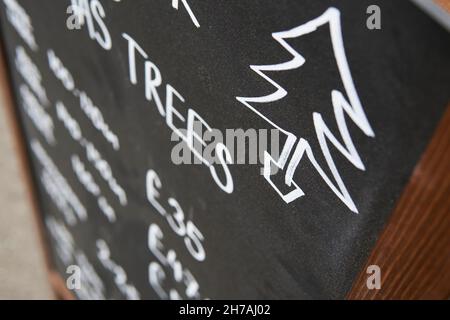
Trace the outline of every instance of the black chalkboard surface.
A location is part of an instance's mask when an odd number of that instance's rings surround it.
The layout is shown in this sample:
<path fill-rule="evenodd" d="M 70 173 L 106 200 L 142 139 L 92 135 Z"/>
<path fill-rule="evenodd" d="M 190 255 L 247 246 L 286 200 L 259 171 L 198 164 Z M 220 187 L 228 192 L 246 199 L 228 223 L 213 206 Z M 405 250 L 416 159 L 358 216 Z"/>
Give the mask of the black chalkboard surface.
<path fill-rule="evenodd" d="M 65 280 L 78 267 L 81 271 L 81 288 L 71 288 L 80 299 L 236 298 L 277 299 L 344 298 L 378 237 L 444 111 L 449 100 L 450 78 L 450 41 L 448 33 L 409 1 L 376 1 L 382 23 L 378 27 L 368 28 L 368 10 L 373 1 L 329 1 L 303 0 L 249 1 L 89 0 L 59 1 L 4 0 L 0 3 L 2 32 L 17 102 L 38 190 L 42 215 L 57 270 Z"/>

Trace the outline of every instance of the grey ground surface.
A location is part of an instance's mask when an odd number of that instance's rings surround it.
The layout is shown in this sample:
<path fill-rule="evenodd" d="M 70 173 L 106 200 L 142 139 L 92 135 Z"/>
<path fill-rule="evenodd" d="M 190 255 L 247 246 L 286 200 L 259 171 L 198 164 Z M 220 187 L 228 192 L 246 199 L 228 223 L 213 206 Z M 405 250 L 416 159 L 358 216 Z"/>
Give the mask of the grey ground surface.
<path fill-rule="evenodd" d="M 34 223 L 30 204 L 27 197 L 25 186 L 20 173 L 18 160 L 12 138 L 11 128 L 6 118 L 4 106 L 0 105 L 0 299 L 48 299 L 52 298 L 44 265 L 44 260 L 38 240 L 38 235 Z"/>

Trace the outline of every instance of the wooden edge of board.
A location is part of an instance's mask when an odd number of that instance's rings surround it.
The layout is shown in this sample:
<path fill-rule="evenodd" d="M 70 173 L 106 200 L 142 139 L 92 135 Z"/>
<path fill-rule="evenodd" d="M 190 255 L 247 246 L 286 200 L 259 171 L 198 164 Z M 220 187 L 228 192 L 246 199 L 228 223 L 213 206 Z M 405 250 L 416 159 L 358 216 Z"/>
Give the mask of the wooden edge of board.
<path fill-rule="evenodd" d="M 48 279 L 54 294 L 57 299 L 74 299 L 74 295 L 67 289 L 61 276 L 55 273 L 47 241 L 44 224 L 40 212 L 39 202 L 37 197 L 38 193 L 32 177 L 31 163 L 28 156 L 25 144 L 26 142 L 20 123 L 20 118 L 15 105 L 12 88 L 10 82 L 8 69 L 4 47 L 0 40 L 0 77 L 1 103 L 5 111 L 7 124 L 12 133 L 13 141 L 13 145 L 19 164 L 21 179 L 25 185 L 27 196 L 27 200 L 31 208 L 33 219 L 33 223 L 38 234 L 40 250 L 43 254 Z"/>
<path fill-rule="evenodd" d="M 357 299 L 381 300 L 388 299 L 448 299 L 450 295 L 450 184 L 450 106 L 449 104 L 439 124 L 437 129 L 415 169 L 394 210 L 364 267 L 355 281 L 347 298 L 352 300 Z M 381 276 L 381 288 L 369 290 L 366 283 L 372 272 L 367 271 L 370 265 L 380 266 Z"/>
<path fill-rule="evenodd" d="M 55 271 L 50 270 L 49 273 L 49 277 L 50 283 L 54 291 L 56 298 L 60 300 L 76 300 L 75 296 L 67 289 L 66 284 L 62 277 Z"/>
<path fill-rule="evenodd" d="M 437 3 L 440 6 L 450 14 L 450 0 L 434 0 L 436 4 Z"/>

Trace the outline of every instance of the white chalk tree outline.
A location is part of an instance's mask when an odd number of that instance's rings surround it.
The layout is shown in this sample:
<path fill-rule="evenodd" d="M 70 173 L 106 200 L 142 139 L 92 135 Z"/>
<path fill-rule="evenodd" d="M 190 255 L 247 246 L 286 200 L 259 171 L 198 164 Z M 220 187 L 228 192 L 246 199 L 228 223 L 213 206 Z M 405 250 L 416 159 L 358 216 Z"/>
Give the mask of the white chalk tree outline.
<path fill-rule="evenodd" d="M 327 140 L 333 144 L 341 154 L 345 156 L 354 166 L 360 170 L 365 171 L 365 167 L 355 147 L 347 126 L 344 111 L 363 132 L 366 136 L 375 137 L 374 132 L 368 121 L 355 88 L 345 52 L 341 28 L 340 11 L 332 6 L 320 16 L 304 24 L 289 30 L 273 33 L 272 37 L 286 50 L 292 55 L 292 59 L 282 63 L 267 65 L 250 65 L 251 69 L 276 88 L 275 92 L 264 96 L 254 97 L 236 97 L 237 100 L 288 137 L 277 161 L 266 150 L 264 154 L 264 177 L 287 204 L 306 194 L 293 180 L 294 174 L 302 158 L 305 153 L 313 166 L 328 186 L 351 211 L 358 213 L 358 210 L 341 177 L 330 152 Z M 313 118 L 316 134 L 322 151 L 329 168 L 337 185 L 335 185 L 318 163 L 307 140 L 303 138 L 297 139 L 296 135 L 283 129 L 256 109 L 253 104 L 258 103 L 263 104 L 277 101 L 282 99 L 289 93 L 281 86 L 264 72 L 283 71 L 298 69 L 306 62 L 305 58 L 290 45 L 288 44 L 287 39 L 297 38 L 312 33 L 325 24 L 329 24 L 331 40 L 334 54 L 342 81 L 349 101 L 345 99 L 344 95 L 338 90 L 332 90 L 331 95 L 334 112 L 340 134 L 344 145 L 336 138 L 325 123 L 320 113 L 314 111 Z M 284 195 L 271 179 L 271 163 L 283 170 L 287 169 L 285 173 L 285 184 L 293 189 Z M 294 152 L 286 169 L 286 164 L 293 149 Z M 295 151 L 293 145 L 298 141 Z"/>

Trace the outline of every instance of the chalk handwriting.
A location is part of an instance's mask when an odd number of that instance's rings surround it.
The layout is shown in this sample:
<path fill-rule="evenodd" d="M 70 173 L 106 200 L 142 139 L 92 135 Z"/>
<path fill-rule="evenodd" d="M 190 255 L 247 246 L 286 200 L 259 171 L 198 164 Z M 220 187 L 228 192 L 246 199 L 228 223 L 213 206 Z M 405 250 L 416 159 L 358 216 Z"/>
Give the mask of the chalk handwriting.
<path fill-rule="evenodd" d="M 102 300 L 106 298 L 104 294 L 105 288 L 103 283 L 92 264 L 89 261 L 85 254 L 76 247 L 75 242 L 70 232 L 66 226 L 53 217 L 50 216 L 45 218 L 45 223 L 54 241 L 56 248 L 56 252 L 66 266 L 75 265 L 79 267 L 81 271 L 81 287 L 78 289 L 73 291 L 80 299 L 93 300 Z"/>
<path fill-rule="evenodd" d="M 73 139 L 79 143 L 85 150 L 88 161 L 93 165 L 100 175 L 108 185 L 110 189 L 116 196 L 122 206 L 126 206 L 128 202 L 126 193 L 124 189 L 118 182 L 113 173 L 110 165 L 92 142 L 83 137 L 79 124 L 70 114 L 65 106 L 62 102 L 58 101 L 56 105 L 57 114 L 58 118 L 64 125 Z M 112 212 L 110 212 L 112 208 L 108 209 L 106 205 L 106 201 L 99 198 L 99 204 L 101 203 L 109 212 L 104 212 L 111 222 L 115 221 L 115 218 Z"/>
<path fill-rule="evenodd" d="M 111 253 L 108 245 L 102 238 L 96 241 L 97 252 L 97 256 L 104 268 L 111 272 L 114 276 L 114 282 L 119 289 L 121 293 L 125 296 L 127 300 L 140 300 L 140 295 L 138 291 L 134 285 L 128 282 L 127 275 L 124 269 L 114 261 L 113 261 L 111 257 Z"/>
<path fill-rule="evenodd" d="M 23 84 L 19 88 L 19 92 L 22 99 L 23 104 L 23 108 L 38 130 L 45 138 L 48 144 L 53 145 L 57 142 L 54 135 L 54 124 L 52 119 L 50 115 L 46 112 L 44 107 L 40 103 L 36 97 L 32 92 L 27 85 Z"/>
<path fill-rule="evenodd" d="M 37 140 L 33 139 L 30 143 L 32 152 L 42 166 L 43 168 L 41 175 L 41 181 L 44 187 L 56 206 L 61 212 L 69 225 L 75 225 L 77 222 L 77 218 L 81 221 L 86 221 L 88 216 L 85 208 L 72 189 L 66 179 L 61 173 L 48 154 Z"/>
<path fill-rule="evenodd" d="M 70 71 L 65 67 L 63 63 L 51 48 L 47 53 L 49 66 L 56 78 L 62 83 L 66 90 L 70 92 L 79 99 L 80 107 L 92 124 L 103 136 L 111 145 L 116 151 L 120 149 L 120 144 L 118 136 L 114 133 L 106 122 L 102 113 L 98 107 L 94 105 L 93 101 L 87 94 L 87 93 L 76 88 L 74 79 Z"/>
<path fill-rule="evenodd" d="M 163 243 L 164 234 L 158 225 L 154 223 L 149 226 L 148 233 L 148 247 L 151 253 L 156 257 L 158 261 L 152 261 L 149 265 L 148 270 L 149 278 L 149 282 L 151 286 L 159 296 L 162 299 L 180 300 L 182 298 L 179 292 L 176 288 L 166 289 L 169 284 L 174 284 L 183 288 L 183 294 L 189 299 L 200 299 L 199 285 L 196 279 L 188 269 L 183 267 L 183 265 L 177 257 L 177 253 L 172 249 L 166 250 Z M 164 268 L 169 269 L 172 280 L 165 281 L 168 276 Z"/>
<path fill-rule="evenodd" d="M 7 10 L 6 11 L 7 18 L 16 31 L 30 48 L 34 51 L 38 51 L 38 46 L 34 36 L 34 32 L 32 24 L 31 19 L 23 7 L 15 0 L 3 0 Z"/>
<path fill-rule="evenodd" d="M 48 106 L 49 102 L 46 91 L 42 83 L 42 76 L 38 68 L 26 52 L 26 51 L 22 46 L 18 46 L 16 49 L 15 65 L 17 70 L 22 77 L 35 94 L 39 99 L 40 103 L 45 106 Z"/>
<path fill-rule="evenodd" d="M 157 66 L 150 60 L 148 55 L 130 35 L 124 33 L 123 36 L 128 42 L 128 51 L 129 73 L 130 82 L 134 85 L 138 85 L 136 58 L 138 55 L 144 59 L 144 79 L 145 97 L 149 102 L 153 101 L 159 114 L 164 117 L 167 126 L 182 139 L 186 142 L 191 151 L 204 165 L 208 167 L 213 179 L 222 190 L 227 193 L 232 193 L 234 189 L 233 179 L 227 164 L 232 162 L 231 155 L 226 146 L 221 142 L 216 143 L 214 147 L 216 156 L 223 171 L 225 177 L 221 179 L 218 174 L 215 166 L 202 155 L 194 146 L 195 140 L 206 146 L 206 142 L 202 140 L 202 136 L 194 131 L 194 123 L 201 123 L 207 131 L 211 132 L 213 128 L 192 108 L 188 108 L 186 117 L 181 114 L 175 106 L 175 100 L 179 103 L 186 103 L 185 99 L 173 86 L 168 83 L 165 86 L 166 100 L 164 106 L 161 100 L 159 91 L 163 80 L 161 72 Z M 186 134 L 183 134 L 182 130 L 175 125 L 175 121 L 179 122 L 186 123 Z"/>
<path fill-rule="evenodd" d="M 81 26 L 85 24 L 87 25 L 87 28 L 90 38 L 98 43 L 103 49 L 108 50 L 112 49 L 112 41 L 110 33 L 103 19 L 106 17 L 105 11 L 101 3 L 97 0 L 71 0 L 71 10 L 73 14 L 76 18 L 77 23 Z"/>
<path fill-rule="evenodd" d="M 179 203 L 175 198 L 171 197 L 168 198 L 167 203 L 170 208 L 170 211 L 165 209 L 161 204 L 159 199 L 160 197 L 160 190 L 162 187 L 161 181 L 157 173 L 153 170 L 148 170 L 146 177 L 146 188 L 147 198 L 154 208 L 164 217 L 171 228 L 176 234 L 184 239 L 185 246 L 194 259 L 200 262 L 205 260 L 206 254 L 203 244 L 204 236 L 197 227 L 190 219 L 186 219 L 185 214 Z"/>
<path fill-rule="evenodd" d="M 116 222 L 116 215 L 114 210 L 106 198 L 102 195 L 101 190 L 97 183 L 96 183 L 92 174 L 88 171 L 84 162 L 80 159 L 78 155 L 72 155 L 71 160 L 72 167 L 78 179 L 85 189 L 97 199 L 98 206 L 109 222 L 113 223 Z"/>

